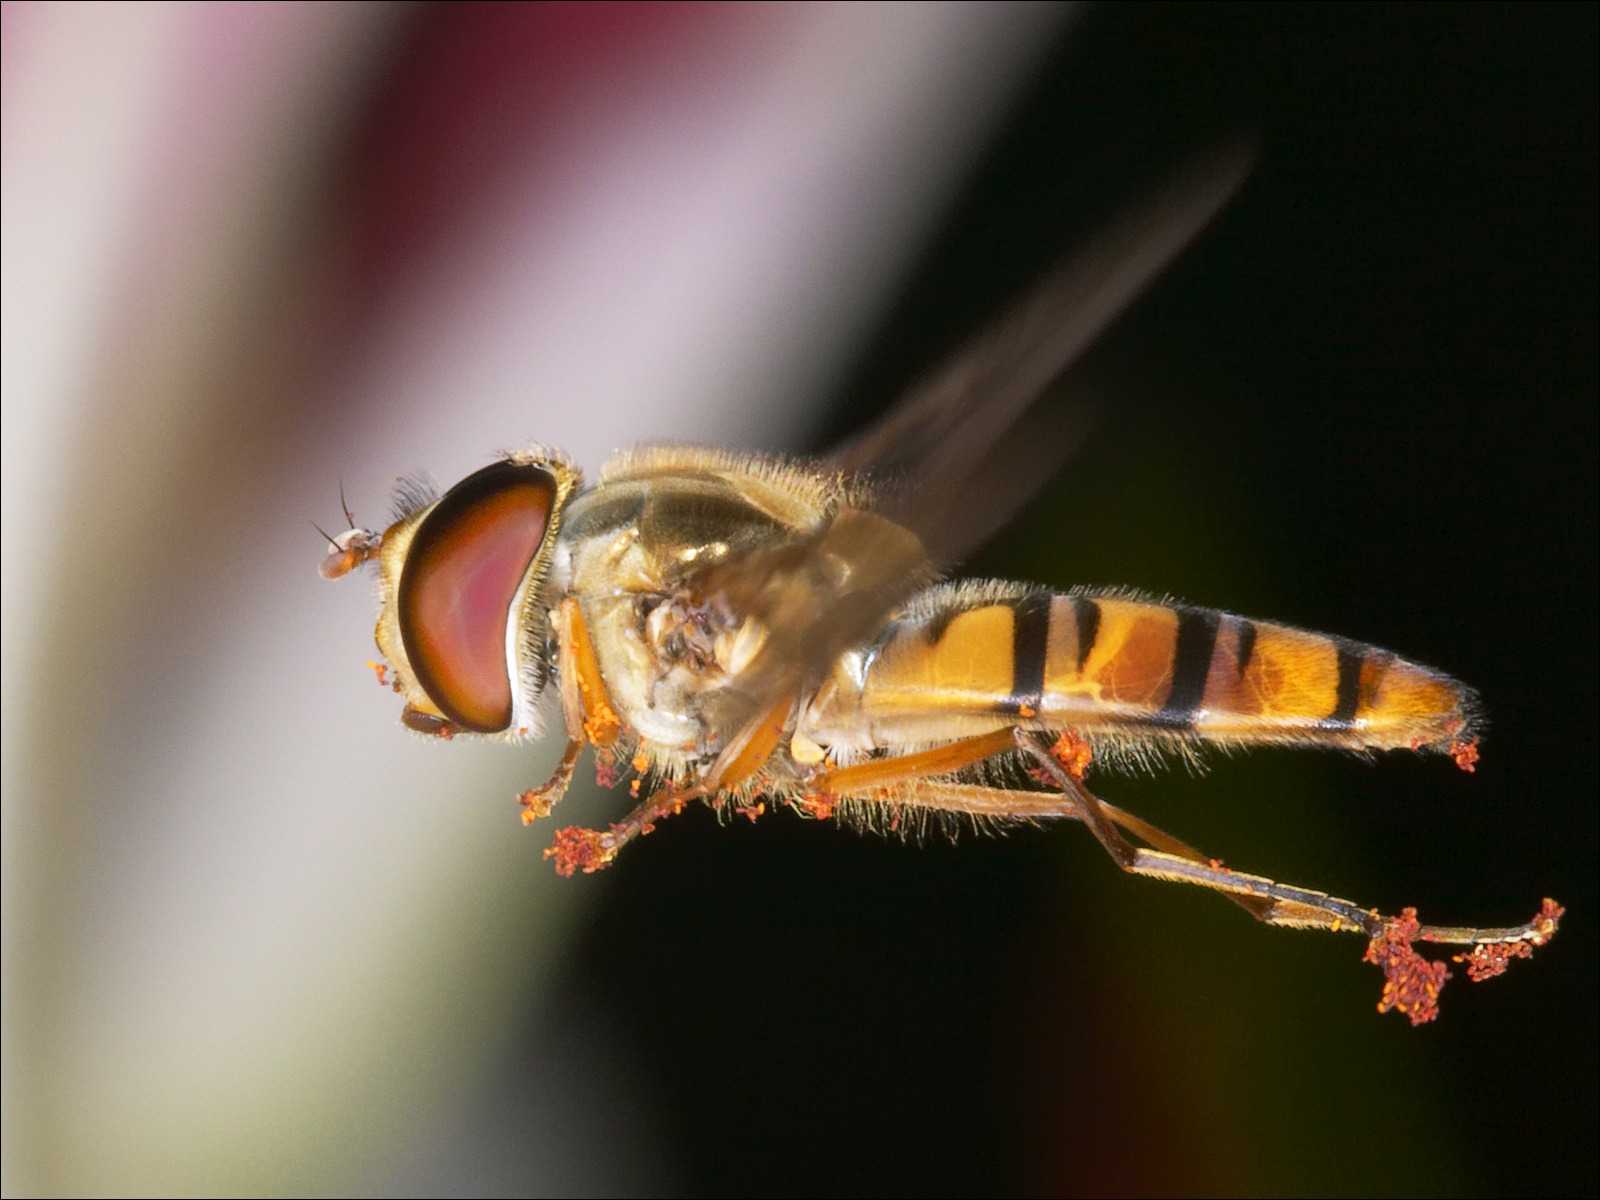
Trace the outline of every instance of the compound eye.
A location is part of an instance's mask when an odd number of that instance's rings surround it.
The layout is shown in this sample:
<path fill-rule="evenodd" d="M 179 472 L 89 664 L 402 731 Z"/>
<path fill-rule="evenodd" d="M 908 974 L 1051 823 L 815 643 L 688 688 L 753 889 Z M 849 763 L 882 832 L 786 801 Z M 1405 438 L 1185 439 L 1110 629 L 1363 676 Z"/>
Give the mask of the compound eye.
<path fill-rule="evenodd" d="M 474 473 L 449 490 L 419 526 L 409 546 L 399 585 L 398 619 L 407 655 L 420 686 L 450 720 L 475 733 L 507 729 L 512 719 L 512 694 L 507 653 L 508 628 L 513 600 L 544 539 L 557 489 L 554 476 L 539 467 L 502 461 Z"/>

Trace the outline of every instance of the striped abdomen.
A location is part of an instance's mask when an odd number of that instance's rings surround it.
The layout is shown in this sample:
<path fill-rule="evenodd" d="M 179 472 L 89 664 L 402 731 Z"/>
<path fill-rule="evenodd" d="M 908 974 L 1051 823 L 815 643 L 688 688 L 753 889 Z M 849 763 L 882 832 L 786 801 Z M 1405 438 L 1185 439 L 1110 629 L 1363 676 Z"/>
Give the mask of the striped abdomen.
<path fill-rule="evenodd" d="M 1365 749 L 1447 749 L 1474 736 L 1475 699 L 1471 690 L 1442 674 L 1374 647 L 1206 609 L 1107 595 L 1012 590 L 1008 585 L 962 584 L 931 588 L 897 621 L 846 681 L 841 670 L 819 696 L 811 722 L 820 741 L 835 732 L 847 744 L 867 732 L 873 745 L 941 741 L 1018 723 L 1132 741 L 1192 737 L 1233 744 L 1285 742 Z"/>

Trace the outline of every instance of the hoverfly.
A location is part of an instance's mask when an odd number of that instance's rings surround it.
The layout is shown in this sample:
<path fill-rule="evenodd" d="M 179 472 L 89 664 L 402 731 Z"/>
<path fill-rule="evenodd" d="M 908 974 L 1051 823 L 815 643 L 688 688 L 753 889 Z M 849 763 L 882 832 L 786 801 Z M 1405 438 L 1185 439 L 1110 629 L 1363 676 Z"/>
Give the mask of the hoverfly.
<path fill-rule="evenodd" d="M 1249 152 L 1232 148 L 1183 173 L 1042 283 L 1024 302 L 850 444 L 817 462 L 666 444 L 617 454 L 590 488 L 564 454 L 538 446 L 507 454 L 441 494 L 403 485 L 396 520 L 382 533 L 348 525 L 320 566 L 327 579 L 374 561 L 379 575 L 378 676 L 406 699 L 401 721 L 420 734 L 532 739 L 555 709 L 567 742 L 552 778 L 520 796 L 525 823 L 547 815 L 565 792 L 584 748 L 593 746 L 603 782 L 631 768 L 637 808 L 604 831 L 562 828 L 545 854 L 563 876 L 607 867 L 623 846 L 695 800 L 754 816 L 770 805 L 896 832 L 948 813 L 991 825 L 1059 817 L 1083 822 L 1123 871 L 1213 889 L 1270 925 L 1363 932 L 1387 979 L 1379 1008 L 1430 1021 L 1448 968 L 1413 949 L 1416 940 L 1460 945 L 1471 978 L 1487 978 L 1552 937 L 1563 910 L 1549 899 L 1530 923 L 1510 928 L 1424 927 L 1411 908 L 1392 918 L 1326 894 L 1235 871 L 1097 796 L 1085 784 L 1090 763 L 1129 764 L 1200 749 L 1268 744 L 1441 753 L 1471 771 L 1481 723 L 1475 693 L 1446 675 L 1367 644 L 1124 592 L 1054 591 L 1001 581 L 941 581 L 939 573 L 985 538 L 1055 470 L 1087 422 L 1039 422 L 1032 402 L 1221 209 L 1248 170 Z"/>

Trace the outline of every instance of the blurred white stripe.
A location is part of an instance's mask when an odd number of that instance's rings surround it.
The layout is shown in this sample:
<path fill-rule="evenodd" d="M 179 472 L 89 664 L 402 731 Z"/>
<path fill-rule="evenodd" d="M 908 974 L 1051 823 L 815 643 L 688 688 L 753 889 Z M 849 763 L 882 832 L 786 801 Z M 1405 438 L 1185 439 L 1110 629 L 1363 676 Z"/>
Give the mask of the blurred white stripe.
<path fill-rule="evenodd" d="M 787 9 L 782 38 L 693 46 L 624 82 L 601 79 L 562 137 L 534 142 L 389 299 L 377 329 L 322 386 L 307 425 L 259 448 L 217 441 L 215 416 L 253 398 L 205 391 L 271 265 L 274 230 L 301 203 L 299 174 L 343 115 L 326 111 L 385 34 L 386 10 L 372 6 L 39 8 L 6 53 L 4 273 L 6 1192 L 340 1190 L 404 1178 L 442 1107 L 480 1087 L 511 1022 L 531 1010 L 569 916 L 604 880 L 557 882 L 537 859 L 549 832 L 522 833 L 510 797 L 539 777 L 553 753 L 418 742 L 359 665 L 370 644 L 370 600 L 359 586 L 323 586 L 305 516 L 331 517 L 341 476 L 361 517 L 379 521 L 392 476 L 422 464 L 448 482 L 496 448 L 533 438 L 565 446 L 592 468 L 616 444 L 661 437 L 781 447 L 807 429 L 807 404 L 828 388 L 1061 13 L 1043 6 L 833 5 Z M 616 1146 L 602 1126 L 509 1144 L 482 1178 L 542 1162 L 541 1178 L 574 1178 Z M 61 522 L 96 508 L 153 538 L 221 539 L 228 552 L 188 575 L 129 537 L 89 552 Z M 237 492 L 170 509 L 161 486 L 219 447 L 240 455 Z M 61 678 L 37 660 L 51 616 L 82 615 L 98 678 Z M 560 1064 L 594 1061 L 591 1043 L 524 1085 L 558 1109 L 572 1086 Z M 603 1041 L 603 1031 L 576 1026 L 551 1036 Z M 526 180 L 562 179 L 525 205 Z M 634 1174 L 586 1176 L 601 1191 Z M 73 736 L 40 735 L 61 718 Z"/>

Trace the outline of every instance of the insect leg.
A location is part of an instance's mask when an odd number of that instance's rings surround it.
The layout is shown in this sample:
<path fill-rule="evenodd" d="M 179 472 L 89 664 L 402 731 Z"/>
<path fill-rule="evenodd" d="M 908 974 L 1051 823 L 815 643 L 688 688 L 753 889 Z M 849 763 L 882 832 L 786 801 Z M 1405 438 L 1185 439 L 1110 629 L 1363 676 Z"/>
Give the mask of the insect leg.
<path fill-rule="evenodd" d="M 1011 727 L 925 751 L 870 761 L 826 773 L 816 783 L 822 793 L 881 803 L 887 798 L 881 792 L 887 787 L 895 792 L 890 802 L 899 802 L 904 792 L 908 803 L 917 803 L 912 796 L 941 797 L 946 803 L 922 801 L 928 806 L 991 816 L 1070 817 L 1084 821 L 1120 868 L 1142 872 L 1139 851 L 1113 827 L 1119 824 L 1157 849 L 1164 857 L 1185 862 L 1197 869 L 1213 870 L 1212 861 L 1174 837 L 1090 795 L 1028 732 Z M 1035 793 L 927 780 L 925 776 L 945 774 L 1019 748 L 1044 764 L 1052 780 L 1067 780 L 1061 786 L 1069 802 L 1064 808 L 1060 793 Z M 1231 899 L 1262 920 L 1273 903 L 1253 895 L 1230 892 Z"/>
<path fill-rule="evenodd" d="M 583 719 L 579 727 L 587 740 L 598 747 L 610 746 L 616 739 L 621 729 L 621 722 L 610 704 L 588 629 L 577 600 L 569 597 L 562 602 L 555 615 L 560 646 L 560 661 L 563 678 L 574 677 L 581 695 Z"/>
<path fill-rule="evenodd" d="M 658 821 L 681 811 L 687 803 L 714 795 L 749 779 L 767 760 L 777 746 L 793 712 L 797 692 L 791 687 L 780 691 L 777 698 L 750 720 L 729 742 L 697 781 L 687 787 L 664 787 L 653 794 L 621 821 L 604 832 L 576 827 L 560 829 L 544 857 L 554 859 L 557 873 L 568 877 L 579 869 L 588 874 L 609 865 L 624 844 L 636 837 L 651 832 Z"/>
<path fill-rule="evenodd" d="M 1146 849 L 1133 845 L 1114 828 L 1105 804 L 1053 758 L 1031 735 L 1018 730 L 1015 742 L 1076 805 L 1085 822 L 1120 868 L 1133 873 L 1210 888 L 1227 895 L 1264 922 L 1304 928 L 1354 929 L 1376 936 L 1383 921 L 1375 912 L 1361 909 L 1353 903 L 1318 892 L 1286 886 L 1266 878 L 1242 874 L 1225 867 L 1218 860 L 1205 858 L 1189 848 Z M 1147 835 L 1156 834 L 1169 844 L 1177 841 L 1141 821 L 1134 833 L 1157 846 L 1162 843 Z"/>
<path fill-rule="evenodd" d="M 606 747 L 615 740 L 621 724 L 610 705 L 578 601 L 568 597 L 551 616 L 558 643 L 557 664 L 564 725 L 567 738 L 562 758 L 547 783 L 519 795 L 525 825 L 547 815 L 565 794 L 586 741 Z"/>
<path fill-rule="evenodd" d="M 1512 957 L 1527 957 L 1552 937 L 1565 910 L 1548 898 L 1533 919 L 1520 926 L 1497 928 L 1422 926 L 1413 907 L 1393 918 L 1330 895 L 1231 870 L 1215 859 L 1201 860 L 1192 850 L 1146 849 L 1134 846 L 1113 829 L 1107 808 L 1028 734 L 1018 731 L 1017 742 L 1077 804 L 1084 819 L 1124 870 L 1158 879 L 1194 884 L 1225 894 L 1265 923 L 1290 927 L 1362 932 L 1370 939 L 1364 960 L 1379 966 L 1387 976 L 1378 1011 L 1399 1010 L 1416 1026 L 1436 1017 L 1438 992 L 1450 975 L 1445 963 L 1424 959 L 1411 944 L 1420 941 L 1468 946 L 1472 949 L 1454 960 L 1466 963 L 1468 977 L 1478 982 L 1503 972 Z M 1120 822 L 1154 845 L 1163 844 L 1149 835 L 1161 832 L 1141 823 Z"/>
<path fill-rule="evenodd" d="M 1033 820 L 1058 819 L 1083 820 L 1082 813 L 1075 805 L 1063 806 L 1059 793 L 999 788 L 934 779 L 918 779 L 896 790 L 894 801 L 908 806 L 963 813 L 974 816 Z M 1200 852 L 1152 825 L 1102 799 L 1098 803 L 1111 822 L 1156 847 L 1199 863 L 1210 862 Z M 850 799 L 867 800 L 873 797 L 850 795 Z"/>
<path fill-rule="evenodd" d="M 1398 1009 L 1417 1025 L 1437 1016 L 1437 994 L 1450 973 L 1444 963 L 1425 960 L 1411 945 L 1418 940 L 1473 947 L 1455 960 L 1466 963 L 1469 977 L 1478 981 L 1502 972 L 1512 957 L 1524 957 L 1553 936 L 1564 910 L 1549 899 L 1525 925 L 1501 928 L 1423 926 L 1410 907 L 1394 918 L 1323 893 L 1232 870 L 1146 822 L 1099 799 L 1028 730 L 1009 728 L 928 750 L 817 773 L 809 785 L 815 790 L 790 803 L 819 817 L 830 814 L 837 799 L 964 812 L 977 816 L 1082 819 L 1122 870 L 1159 879 L 1193 884 L 1222 894 L 1265 923 L 1290 927 L 1360 932 L 1370 938 L 1365 958 L 1384 970 L 1386 982 L 1378 1010 Z M 774 751 L 792 713 L 793 689 L 783 689 L 779 699 L 745 726 L 696 784 L 658 792 L 607 833 L 572 828 L 560 831 L 546 857 L 554 857 L 558 873 L 591 872 L 609 864 L 621 846 L 691 800 L 711 796 L 752 776 Z M 1014 750 L 1022 750 L 1061 791 L 1046 793 L 986 787 L 936 778 Z M 1120 828 L 1147 844 L 1141 847 L 1125 838 Z"/>
<path fill-rule="evenodd" d="M 921 751 L 887 758 L 874 759 L 821 773 L 811 784 L 819 792 L 840 795 L 868 792 L 862 799 L 873 799 L 872 791 L 931 775 L 950 773 L 1015 749 L 1012 730 L 1008 728 Z"/>
<path fill-rule="evenodd" d="M 553 844 L 544 851 L 544 858 L 553 859 L 558 874 L 568 878 L 579 870 L 589 874 L 608 866 L 622 847 L 636 836 L 652 832 L 657 821 L 680 812 L 686 801 L 671 789 L 662 789 L 640 804 L 620 822 L 614 823 L 605 832 L 576 826 L 566 827 L 555 832 Z"/>
<path fill-rule="evenodd" d="M 1394 921 L 1344 899 L 1232 870 L 1136 817 L 1098 799 L 1026 730 L 1010 728 L 922 752 L 871 761 L 822 774 L 815 785 L 823 794 L 877 803 L 904 803 L 991 816 L 1070 817 L 1084 821 L 1115 862 L 1127 872 L 1209 888 L 1225 895 L 1263 922 L 1291 927 L 1357 931 L 1378 939 Z M 1060 795 L 986 788 L 928 779 L 1017 748 L 1030 757 L 1070 802 L 1063 809 Z M 1464 929 L 1418 926 L 1416 938 L 1444 943 L 1478 945 L 1531 941 L 1541 928 L 1538 918 L 1525 926 L 1495 929 Z M 1137 847 L 1117 830 L 1119 825 L 1153 848 Z"/>

